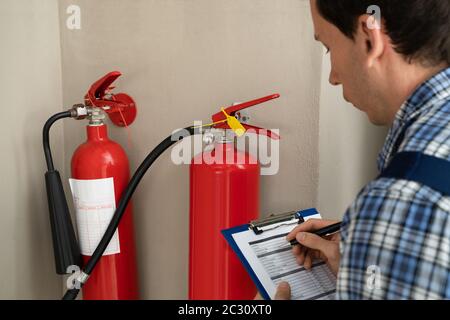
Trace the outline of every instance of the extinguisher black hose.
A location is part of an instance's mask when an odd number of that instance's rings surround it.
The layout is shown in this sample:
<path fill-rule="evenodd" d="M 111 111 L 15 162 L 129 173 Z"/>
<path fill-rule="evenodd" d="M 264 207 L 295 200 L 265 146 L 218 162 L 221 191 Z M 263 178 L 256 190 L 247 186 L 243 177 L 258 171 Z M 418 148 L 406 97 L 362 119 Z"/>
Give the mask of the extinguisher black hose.
<path fill-rule="evenodd" d="M 54 115 L 47 120 L 43 128 L 43 144 L 45 157 L 48 170 L 49 171 L 54 171 L 54 166 L 51 151 L 49 140 L 49 133 L 50 129 L 55 122 L 61 119 L 73 117 L 71 111 L 64 111 L 66 112 L 61 112 Z"/>
<path fill-rule="evenodd" d="M 115 212 L 108 227 L 93 254 L 84 267 L 83 272 L 88 275 L 91 274 L 106 249 L 118 226 L 128 204 L 133 194 L 141 180 L 154 161 L 169 148 L 176 143 L 184 138 L 195 134 L 200 131 L 195 127 L 188 127 L 176 132 L 161 142 L 156 148 L 152 150 L 138 168 L 134 174 L 122 195 Z M 80 290 L 81 289 L 68 289 L 62 300 L 72 300 L 76 298 Z"/>

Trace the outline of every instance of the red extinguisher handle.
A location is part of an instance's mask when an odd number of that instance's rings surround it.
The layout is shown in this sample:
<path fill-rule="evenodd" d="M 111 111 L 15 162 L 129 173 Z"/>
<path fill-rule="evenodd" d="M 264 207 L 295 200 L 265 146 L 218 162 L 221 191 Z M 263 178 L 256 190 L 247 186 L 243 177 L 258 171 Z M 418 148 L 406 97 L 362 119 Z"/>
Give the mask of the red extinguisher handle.
<path fill-rule="evenodd" d="M 133 99 L 128 95 L 124 93 L 113 94 L 111 90 L 115 88 L 111 86 L 114 81 L 122 75 L 120 71 L 114 71 L 107 74 L 92 84 L 85 97 L 85 101 L 86 105 L 103 109 L 107 113 L 114 124 L 118 126 L 126 126 L 131 124 L 135 120 L 137 111 L 136 110 L 136 105 Z"/>
<path fill-rule="evenodd" d="M 212 116 L 212 121 L 215 123 L 214 128 L 225 129 L 229 129 L 228 124 L 224 121 L 227 119 L 225 113 L 233 117 L 240 111 L 256 105 L 258 105 L 271 100 L 279 98 L 281 94 L 273 94 L 271 95 L 235 105 L 230 106 Z M 265 135 L 270 138 L 275 140 L 279 140 L 280 136 L 272 131 L 267 129 L 262 128 L 243 123 L 242 126 L 247 130 L 251 130 L 255 133 L 259 135 Z"/>
<path fill-rule="evenodd" d="M 242 124 L 243 126 L 247 131 L 250 130 L 250 133 L 254 133 L 258 135 L 264 135 L 274 140 L 279 140 L 281 137 L 277 134 L 271 130 L 258 127 L 246 124 Z M 214 126 L 215 128 L 222 129 L 229 129 L 228 125 L 225 123 L 221 123 L 219 124 Z"/>

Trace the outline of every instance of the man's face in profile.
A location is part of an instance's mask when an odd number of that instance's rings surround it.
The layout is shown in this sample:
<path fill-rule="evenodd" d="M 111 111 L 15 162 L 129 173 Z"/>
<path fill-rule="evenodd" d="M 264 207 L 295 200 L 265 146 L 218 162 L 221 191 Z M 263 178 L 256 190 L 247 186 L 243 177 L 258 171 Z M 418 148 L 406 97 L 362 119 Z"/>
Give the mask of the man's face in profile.
<path fill-rule="evenodd" d="M 316 0 L 310 0 L 312 17 L 314 26 L 316 40 L 322 42 L 329 52 L 331 63 L 331 71 L 329 77 L 329 82 L 333 85 L 342 85 L 343 91 L 343 96 L 346 101 L 351 103 L 357 108 L 367 114 L 371 122 L 377 125 L 387 125 L 383 113 L 384 108 L 382 99 L 377 93 L 381 88 L 377 85 L 378 81 L 367 65 L 367 43 L 361 39 L 363 35 L 355 34 L 355 41 L 344 35 L 337 27 L 326 20 L 320 14 L 316 4 Z"/>

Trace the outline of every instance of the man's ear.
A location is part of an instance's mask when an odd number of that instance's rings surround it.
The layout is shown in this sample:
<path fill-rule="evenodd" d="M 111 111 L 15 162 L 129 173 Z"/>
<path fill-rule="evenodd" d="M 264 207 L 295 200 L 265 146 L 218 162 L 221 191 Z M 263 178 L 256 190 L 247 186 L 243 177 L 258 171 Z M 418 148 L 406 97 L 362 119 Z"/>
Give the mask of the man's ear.
<path fill-rule="evenodd" d="M 385 41 L 383 32 L 381 22 L 376 19 L 370 15 L 366 14 L 359 17 L 358 22 L 357 31 L 357 35 L 358 39 L 356 39 L 361 47 L 361 49 L 365 51 L 367 67 L 372 67 L 383 54 L 385 49 Z"/>

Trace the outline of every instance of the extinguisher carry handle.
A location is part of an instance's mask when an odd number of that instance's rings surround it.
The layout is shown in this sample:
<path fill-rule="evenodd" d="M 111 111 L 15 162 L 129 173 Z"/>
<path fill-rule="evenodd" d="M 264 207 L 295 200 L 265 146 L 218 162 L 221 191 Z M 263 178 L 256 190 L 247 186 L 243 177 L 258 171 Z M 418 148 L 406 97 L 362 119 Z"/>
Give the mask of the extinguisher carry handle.
<path fill-rule="evenodd" d="M 111 86 L 114 81 L 122 75 L 120 71 L 112 71 L 107 74 L 92 84 L 85 96 L 86 105 L 103 109 L 108 115 L 113 123 L 118 126 L 126 126 L 132 123 L 136 117 L 136 105 L 133 99 L 128 95 L 124 93 L 114 94 L 109 91 L 115 88 Z"/>
<path fill-rule="evenodd" d="M 280 140 L 280 136 L 271 130 L 258 127 L 246 124 L 242 124 L 244 128 L 245 128 L 247 132 L 250 130 L 250 133 L 254 133 L 258 135 L 264 135 L 271 139 L 276 140 Z M 229 129 L 227 125 L 224 123 L 220 123 L 222 124 L 216 125 L 216 128 L 221 129 Z"/>
<path fill-rule="evenodd" d="M 110 88 L 112 83 L 118 78 L 122 75 L 121 72 L 117 71 L 112 71 L 93 83 L 88 91 L 88 95 L 94 99 L 103 99 L 106 94 L 107 90 Z"/>
<path fill-rule="evenodd" d="M 212 121 L 217 124 L 213 127 L 221 129 L 227 129 L 231 128 L 224 122 L 226 119 L 226 115 L 230 116 L 235 117 L 236 113 L 247 108 L 258 105 L 271 100 L 279 98 L 281 94 L 273 94 L 268 96 L 230 106 L 217 113 L 212 116 Z M 281 139 L 279 135 L 270 130 L 242 123 L 242 126 L 247 130 L 251 130 L 255 133 L 259 135 L 264 135 L 272 139 L 277 140 Z"/>
<path fill-rule="evenodd" d="M 239 111 L 246 109 L 250 107 L 258 105 L 271 100 L 279 98 L 281 96 L 278 94 L 273 94 L 271 95 L 242 103 L 241 103 L 225 108 L 225 112 L 230 115 L 233 116 Z M 213 122 L 218 122 L 225 119 L 222 111 L 213 115 L 212 118 Z"/>
<path fill-rule="evenodd" d="M 87 93 L 86 96 L 87 103 L 92 106 L 101 108 L 110 107 L 105 109 L 106 113 L 107 112 L 117 111 L 112 109 L 114 109 L 127 107 L 127 104 L 123 103 L 114 99 L 105 99 L 105 97 L 109 92 L 107 91 L 114 88 L 110 86 L 116 79 L 122 75 L 120 71 L 114 71 L 107 74 L 92 84 Z M 115 96 L 111 94 L 112 98 Z"/>

